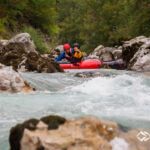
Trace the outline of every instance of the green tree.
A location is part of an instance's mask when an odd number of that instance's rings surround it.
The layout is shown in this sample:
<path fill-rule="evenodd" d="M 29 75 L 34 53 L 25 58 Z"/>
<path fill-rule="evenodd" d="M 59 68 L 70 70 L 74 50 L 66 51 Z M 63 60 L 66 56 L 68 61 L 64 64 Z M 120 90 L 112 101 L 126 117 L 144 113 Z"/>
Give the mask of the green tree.
<path fill-rule="evenodd" d="M 57 22 L 59 25 L 59 38 L 61 42 L 68 42 L 72 43 L 76 41 L 82 44 L 83 49 L 89 52 L 93 50 L 97 45 L 102 44 L 106 46 L 113 46 L 117 44 L 121 44 L 122 41 L 130 39 L 136 36 L 143 35 L 150 36 L 150 0 L 93 0 L 57 0 L 57 14 L 58 12 Z"/>

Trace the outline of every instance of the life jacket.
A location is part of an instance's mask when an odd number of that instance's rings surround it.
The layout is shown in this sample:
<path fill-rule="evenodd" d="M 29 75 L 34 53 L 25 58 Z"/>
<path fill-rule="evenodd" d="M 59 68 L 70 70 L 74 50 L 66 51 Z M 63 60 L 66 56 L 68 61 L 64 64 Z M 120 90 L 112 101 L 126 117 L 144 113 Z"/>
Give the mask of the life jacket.
<path fill-rule="evenodd" d="M 75 52 L 75 55 L 74 53 L 73 57 L 79 59 L 82 57 L 82 52 L 81 51 L 79 52 Z"/>
<path fill-rule="evenodd" d="M 81 51 L 77 52 L 75 52 L 73 56 L 73 62 L 81 62 L 83 60 L 83 56 Z"/>

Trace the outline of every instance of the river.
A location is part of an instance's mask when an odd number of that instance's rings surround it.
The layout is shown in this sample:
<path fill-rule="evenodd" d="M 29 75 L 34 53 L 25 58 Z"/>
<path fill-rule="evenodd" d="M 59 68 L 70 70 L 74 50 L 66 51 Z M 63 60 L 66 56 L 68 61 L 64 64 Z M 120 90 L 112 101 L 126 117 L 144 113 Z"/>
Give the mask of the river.
<path fill-rule="evenodd" d="M 26 80 L 34 87 L 38 90 L 34 93 L 28 94 L 0 94 L 0 150 L 9 150 L 9 142 L 8 144 L 9 131 L 11 127 L 28 119 L 33 118 L 40 118 L 40 117 L 52 114 L 59 115 L 69 118 L 73 117 L 88 116 L 93 116 L 104 119 L 111 120 L 115 121 L 124 126 L 135 128 L 141 128 L 150 129 L 150 77 L 146 77 L 141 73 L 130 72 L 126 71 L 108 70 L 98 70 L 102 73 L 106 75 L 104 77 L 90 78 L 82 78 L 74 77 L 74 74 L 80 70 L 68 71 L 64 73 L 45 74 L 29 73 L 21 73 Z"/>

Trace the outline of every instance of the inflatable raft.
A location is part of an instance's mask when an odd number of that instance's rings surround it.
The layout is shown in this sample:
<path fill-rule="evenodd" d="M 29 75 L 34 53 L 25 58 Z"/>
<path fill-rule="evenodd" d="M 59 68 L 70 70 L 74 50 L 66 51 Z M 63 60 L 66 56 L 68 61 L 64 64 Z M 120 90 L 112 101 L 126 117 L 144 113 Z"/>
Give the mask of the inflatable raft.
<path fill-rule="evenodd" d="M 96 59 L 87 59 L 81 62 L 76 63 L 62 62 L 63 61 L 58 62 L 63 69 L 94 69 L 105 68 L 120 69 L 124 69 L 124 65 L 122 60 L 121 59 L 119 60 L 108 62 L 103 62 Z"/>

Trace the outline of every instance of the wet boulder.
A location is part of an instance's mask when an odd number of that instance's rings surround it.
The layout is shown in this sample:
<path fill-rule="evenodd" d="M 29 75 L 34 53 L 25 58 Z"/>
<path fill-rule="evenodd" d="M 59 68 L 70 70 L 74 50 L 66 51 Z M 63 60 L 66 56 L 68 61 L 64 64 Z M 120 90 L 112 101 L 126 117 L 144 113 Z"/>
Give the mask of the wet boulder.
<path fill-rule="evenodd" d="M 78 149 L 85 150 L 114 150 L 118 149 L 125 150 L 149 150 L 150 143 L 148 141 L 143 144 L 137 138 L 138 130 L 131 130 L 129 129 L 124 131 L 117 123 L 111 121 L 107 121 L 101 120 L 91 117 L 84 117 L 73 119 L 67 119 L 57 116 L 47 116 L 39 120 L 35 119 L 31 119 L 21 124 L 16 125 L 16 126 L 11 128 L 10 132 L 9 141 L 11 150 L 80 150 Z"/>
<path fill-rule="evenodd" d="M 75 74 L 75 77 L 86 78 L 100 77 L 104 77 L 104 74 L 101 73 L 97 71 L 98 72 L 94 71 L 89 71 L 85 72 L 80 72 Z"/>
<path fill-rule="evenodd" d="M 8 66 L 12 66 L 13 68 L 13 69 L 21 71 L 32 71 L 42 73 L 42 72 L 47 73 L 58 72 L 62 72 L 63 70 L 59 65 L 50 59 L 46 57 L 42 57 L 37 50 L 35 45 L 31 38 L 31 36 L 27 33 L 22 33 L 17 35 L 11 39 L 5 44 L 3 44 L 0 50 L 0 63 L 4 64 Z"/>
<path fill-rule="evenodd" d="M 123 59 L 125 63 L 125 64 L 129 70 L 140 71 L 150 71 L 150 38 L 148 38 L 144 36 L 141 36 L 137 37 L 128 41 L 124 42 L 123 47 Z"/>
<path fill-rule="evenodd" d="M 20 92 L 28 93 L 29 92 L 33 92 L 34 90 L 22 77 L 19 73 L 13 70 L 12 67 L 8 67 L 1 64 L 0 65 L 0 93 L 7 92 L 13 93 Z"/>

